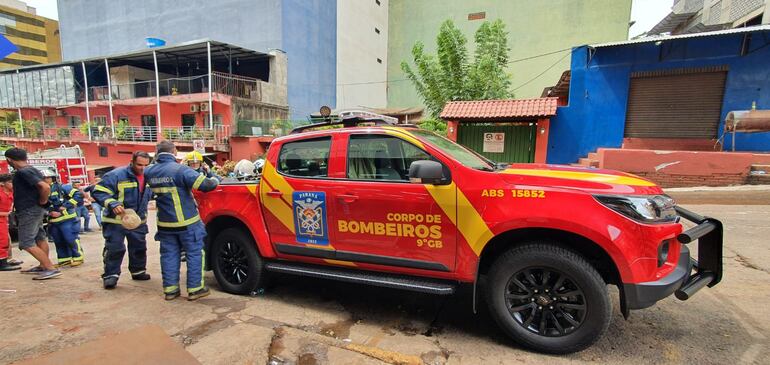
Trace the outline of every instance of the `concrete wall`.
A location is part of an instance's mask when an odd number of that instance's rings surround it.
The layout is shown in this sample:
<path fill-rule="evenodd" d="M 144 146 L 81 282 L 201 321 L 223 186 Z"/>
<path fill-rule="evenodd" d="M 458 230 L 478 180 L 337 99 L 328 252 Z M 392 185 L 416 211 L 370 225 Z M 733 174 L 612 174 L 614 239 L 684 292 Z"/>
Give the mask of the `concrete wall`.
<path fill-rule="evenodd" d="M 469 13 L 486 12 L 486 20 L 503 19 L 509 32 L 510 60 L 516 60 L 564 49 L 579 44 L 589 44 L 627 39 L 631 5 L 631 0 L 606 0 L 584 1 L 563 0 L 543 1 L 517 0 L 496 1 L 492 0 L 391 0 L 389 10 L 388 89 L 388 107 L 402 107 L 422 105 L 413 86 L 405 77 L 400 67 L 402 61 L 412 62 L 411 50 L 414 43 L 419 40 L 425 44 L 427 53 L 435 53 L 436 38 L 441 22 L 451 18 L 468 39 L 471 53 L 474 34 L 483 20 L 468 20 Z M 507 71 L 511 72 L 516 98 L 539 97 L 545 87 L 554 85 L 563 71 L 569 69 L 569 51 L 561 52 L 541 57 L 511 63 Z M 544 71 L 544 75 L 536 77 Z"/>
<path fill-rule="evenodd" d="M 170 45 L 198 39 L 208 38 L 264 52 L 271 48 L 280 48 L 282 44 L 281 23 L 282 0 L 262 0 L 258 1 L 238 0 L 169 0 L 165 1 L 147 0 L 114 0 L 110 1 L 69 0 L 58 2 L 62 46 L 64 60 L 72 60 L 116 54 L 145 49 L 145 37 L 154 37 L 163 39 Z"/>
<path fill-rule="evenodd" d="M 570 95 L 568 105 L 557 109 L 557 115 L 552 119 L 548 158 L 548 163 L 571 163 L 601 147 L 619 148 L 623 142 L 630 73 L 638 71 L 646 71 L 727 65 L 728 71 L 718 132 L 722 134 L 724 119 L 729 111 L 750 109 L 754 101 L 759 109 L 770 109 L 770 70 L 767 66 L 767 61 L 770 57 L 770 48 L 764 44 L 763 38 L 770 37 L 770 32 L 754 34 L 749 54 L 740 57 L 740 49 L 743 36 L 739 34 L 716 37 L 694 38 L 665 42 L 668 51 L 664 52 L 654 43 L 649 43 L 598 48 L 589 63 L 588 47 L 576 47 L 572 53 Z M 736 151 L 770 151 L 770 133 L 738 133 L 736 140 Z M 724 149 L 729 150 L 732 146 L 730 138 L 724 140 Z"/>
<path fill-rule="evenodd" d="M 318 111 L 321 105 L 336 105 L 336 28 L 337 16 L 336 1 L 316 0 L 284 0 L 282 8 L 282 49 L 287 52 L 288 62 L 288 97 L 290 109 L 290 115 L 292 119 L 305 119 L 312 113 Z"/>
<path fill-rule="evenodd" d="M 383 81 L 387 80 L 388 16 L 388 0 L 380 0 L 379 6 L 375 1 L 347 0 L 338 0 L 337 11 L 337 77 L 336 108 L 341 109 L 357 108 L 362 106 L 376 108 L 385 108 L 387 103 L 387 84 Z"/>
<path fill-rule="evenodd" d="M 262 52 L 278 49 L 285 51 L 289 62 L 284 74 L 287 79 L 288 89 L 286 97 L 291 108 L 292 118 L 304 118 L 323 104 L 334 105 L 336 93 L 336 0 L 169 0 L 165 1 L 147 0 L 117 0 L 105 1 L 69 0 L 59 2 L 64 60 L 70 60 L 122 53 L 146 48 L 144 37 L 155 37 L 163 39 L 170 45 L 206 38 L 229 43 Z M 270 101 L 281 100 L 282 94 L 274 98 L 271 90 L 263 90 L 271 93 Z"/>

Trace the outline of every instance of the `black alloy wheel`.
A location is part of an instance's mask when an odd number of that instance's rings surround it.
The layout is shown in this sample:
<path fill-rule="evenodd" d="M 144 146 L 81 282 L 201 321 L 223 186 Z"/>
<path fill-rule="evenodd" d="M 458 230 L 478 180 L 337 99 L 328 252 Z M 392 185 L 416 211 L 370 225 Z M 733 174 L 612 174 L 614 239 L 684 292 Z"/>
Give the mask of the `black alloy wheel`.
<path fill-rule="evenodd" d="M 491 315 L 500 327 L 514 340 L 522 345 L 540 352 L 559 354 L 571 353 L 585 349 L 601 338 L 609 326 L 612 309 L 606 282 L 594 267 L 582 256 L 559 242 L 542 241 L 522 244 L 505 251 L 496 258 L 487 272 L 484 289 Z"/>
<path fill-rule="evenodd" d="M 240 248 L 240 246 L 230 241 L 225 241 L 220 254 L 217 258 L 227 281 L 237 285 L 243 284 L 248 278 L 248 259 L 244 250 Z"/>
<path fill-rule="evenodd" d="M 211 267 L 219 285 L 224 291 L 235 294 L 248 294 L 257 289 L 264 281 L 263 261 L 257 250 L 255 242 L 251 235 L 239 228 L 228 228 L 217 234 L 212 242 Z"/>
<path fill-rule="evenodd" d="M 582 290 L 565 274 L 553 269 L 541 267 L 535 267 L 522 270 L 513 275 L 508 282 L 505 298 L 509 311 L 517 323 L 529 331 L 543 336 L 554 337 L 564 336 L 576 330 L 585 321 L 586 309 L 585 295 Z"/>

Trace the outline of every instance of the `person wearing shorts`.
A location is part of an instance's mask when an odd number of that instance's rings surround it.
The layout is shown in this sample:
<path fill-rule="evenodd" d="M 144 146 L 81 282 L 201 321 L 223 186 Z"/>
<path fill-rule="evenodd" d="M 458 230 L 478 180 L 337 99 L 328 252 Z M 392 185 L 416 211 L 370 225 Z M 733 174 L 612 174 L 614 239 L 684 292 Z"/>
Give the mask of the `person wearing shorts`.
<path fill-rule="evenodd" d="M 27 164 L 27 153 L 24 149 L 12 148 L 5 152 L 6 159 L 10 166 L 14 168 L 13 180 L 14 192 L 14 202 L 18 224 L 19 248 L 26 251 L 38 261 L 40 265 L 20 271 L 24 273 L 35 274 L 34 280 L 44 280 L 60 276 L 61 272 L 55 268 L 49 257 L 49 247 L 46 233 L 43 227 L 43 221 L 47 213 L 48 198 L 50 193 L 50 186 L 46 184 L 40 171 Z"/>

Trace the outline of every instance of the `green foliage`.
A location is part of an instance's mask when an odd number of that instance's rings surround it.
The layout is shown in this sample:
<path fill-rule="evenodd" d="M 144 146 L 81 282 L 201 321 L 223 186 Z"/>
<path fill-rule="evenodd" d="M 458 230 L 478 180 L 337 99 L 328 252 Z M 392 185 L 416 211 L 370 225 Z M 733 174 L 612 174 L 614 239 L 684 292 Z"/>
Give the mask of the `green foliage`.
<path fill-rule="evenodd" d="M 65 139 L 70 138 L 71 134 L 69 129 L 67 128 L 58 128 L 57 131 L 57 137 L 60 139 Z"/>
<path fill-rule="evenodd" d="M 91 122 L 87 121 L 80 124 L 79 129 L 82 135 L 87 136 L 89 135 L 89 130 L 91 127 Z"/>
<path fill-rule="evenodd" d="M 429 119 L 425 119 L 420 122 L 419 128 L 431 131 L 442 136 L 446 136 L 447 129 L 447 125 L 445 121 L 439 119 L 431 118 Z"/>
<path fill-rule="evenodd" d="M 42 128 L 40 122 L 35 120 L 30 121 L 24 121 L 23 123 L 24 125 L 25 137 L 32 138 L 39 138 L 42 134 Z M 17 135 L 20 135 L 21 128 L 17 128 Z"/>
<path fill-rule="evenodd" d="M 466 38 L 450 19 L 442 23 L 437 38 L 437 55 L 426 54 L 422 42 L 415 42 L 412 51 L 415 70 L 406 61 L 402 61 L 401 67 L 406 76 L 411 80 L 431 115 L 437 118 L 447 101 L 501 99 L 514 97 L 511 88 L 511 75 L 505 72 L 510 48 L 507 41 L 508 33 L 503 22 L 499 19 L 491 23 L 486 21 L 480 26 L 475 35 L 476 49 L 473 60 L 469 59 Z"/>
<path fill-rule="evenodd" d="M 271 133 L 276 136 L 280 136 L 288 134 L 293 128 L 291 121 L 287 120 L 276 119 L 272 124 L 271 129 Z"/>
<path fill-rule="evenodd" d="M 178 130 L 174 129 L 163 129 L 162 133 L 162 137 L 167 140 L 173 140 L 178 139 L 180 135 Z"/>
<path fill-rule="evenodd" d="M 128 138 L 129 137 L 130 127 L 129 121 L 124 119 L 122 119 L 114 126 L 115 128 L 115 137 L 120 140 L 124 140 Z"/>

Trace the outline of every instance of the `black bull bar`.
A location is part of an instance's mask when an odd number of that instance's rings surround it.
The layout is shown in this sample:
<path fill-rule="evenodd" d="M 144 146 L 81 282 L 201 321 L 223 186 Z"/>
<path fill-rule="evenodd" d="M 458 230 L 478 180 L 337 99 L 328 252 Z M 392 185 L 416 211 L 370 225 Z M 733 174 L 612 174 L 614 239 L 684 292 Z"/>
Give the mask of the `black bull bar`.
<path fill-rule="evenodd" d="M 698 240 L 698 261 L 690 259 L 696 273 L 690 275 L 675 293 L 676 297 L 681 300 L 687 300 L 699 290 L 706 286 L 712 287 L 720 282 L 722 278 L 723 268 L 722 258 L 723 254 L 723 226 L 721 222 L 713 218 L 701 216 L 684 208 L 677 206 L 675 209 L 679 216 L 697 224 L 697 225 L 679 234 L 677 238 L 680 243 L 687 244 Z"/>

